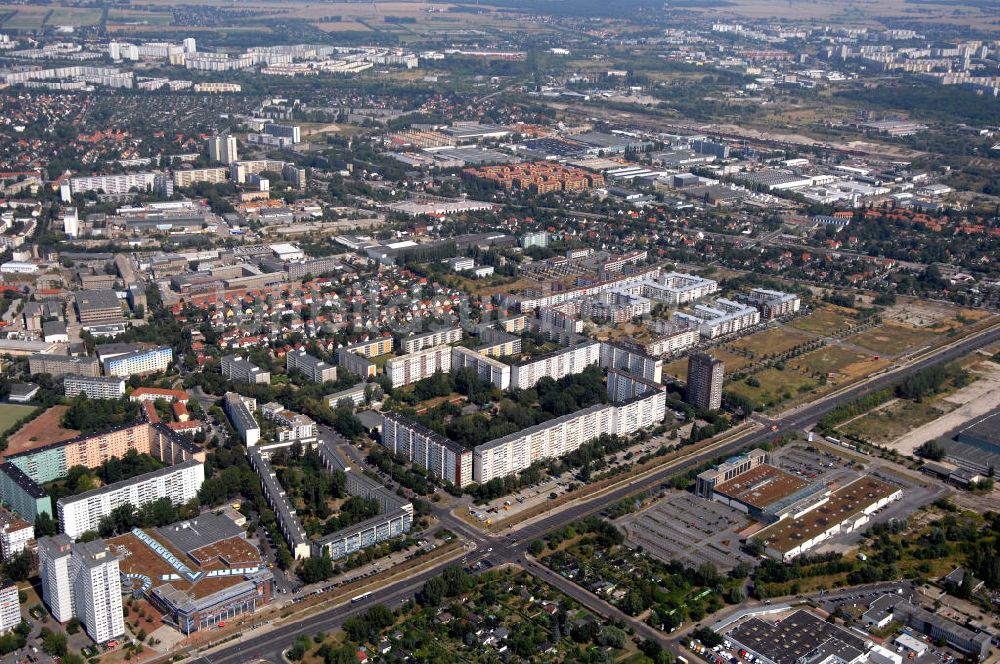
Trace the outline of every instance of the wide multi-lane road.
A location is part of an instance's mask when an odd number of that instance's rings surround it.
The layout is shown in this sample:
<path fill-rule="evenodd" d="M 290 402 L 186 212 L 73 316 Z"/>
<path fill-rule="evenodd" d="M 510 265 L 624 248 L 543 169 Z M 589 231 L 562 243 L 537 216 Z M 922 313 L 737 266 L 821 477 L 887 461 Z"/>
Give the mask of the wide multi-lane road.
<path fill-rule="evenodd" d="M 1000 340 L 1000 325 L 946 346 L 906 365 L 840 391 L 831 396 L 803 407 L 773 422 L 778 426 L 778 431 L 759 430 L 737 437 L 725 444 L 671 463 L 635 482 L 568 506 L 555 513 L 499 535 L 486 534 L 461 521 L 444 509 L 435 511 L 443 524 L 477 546 L 476 558 L 489 560 L 492 565 L 515 563 L 520 565 L 543 580 L 554 583 L 598 615 L 623 617 L 619 611 L 586 591 L 525 560 L 527 544 L 534 539 L 575 520 L 598 513 L 607 506 L 649 488 L 658 486 L 673 477 L 716 457 L 730 454 L 765 442 L 773 437 L 811 427 L 825 414 L 836 407 L 887 386 L 926 367 L 952 361 L 972 351 Z M 243 638 L 224 648 L 193 660 L 194 664 L 233 664 L 261 659 L 279 664 L 283 649 L 289 647 L 297 636 L 332 630 L 342 625 L 347 618 L 381 602 L 391 607 L 415 596 L 427 579 L 439 573 L 441 568 L 452 563 L 443 564 L 387 586 L 361 601 L 342 605 L 293 623 Z M 665 636 L 646 628 L 638 632 L 665 643 Z"/>

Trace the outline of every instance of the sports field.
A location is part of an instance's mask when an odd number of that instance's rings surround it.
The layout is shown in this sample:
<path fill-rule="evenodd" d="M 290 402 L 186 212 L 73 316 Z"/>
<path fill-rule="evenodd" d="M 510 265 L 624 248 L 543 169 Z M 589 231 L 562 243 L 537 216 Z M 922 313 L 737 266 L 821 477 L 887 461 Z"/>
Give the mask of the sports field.
<path fill-rule="evenodd" d="M 17 422 L 35 410 L 35 406 L 8 404 L 0 404 L 0 435 L 7 433 L 14 425 Z"/>

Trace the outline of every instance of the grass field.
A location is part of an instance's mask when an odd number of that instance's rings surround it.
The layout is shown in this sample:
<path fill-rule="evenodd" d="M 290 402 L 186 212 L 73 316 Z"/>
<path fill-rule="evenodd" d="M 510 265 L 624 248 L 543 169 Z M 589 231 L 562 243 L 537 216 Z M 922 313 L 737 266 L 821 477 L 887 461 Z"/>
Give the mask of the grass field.
<path fill-rule="evenodd" d="M 7 433 L 14 425 L 18 421 L 28 415 L 35 410 L 35 406 L 8 404 L 0 404 L 0 435 Z"/>
<path fill-rule="evenodd" d="M 726 390 L 745 396 L 755 405 L 762 405 L 766 407 L 780 403 L 793 400 L 799 395 L 812 391 L 817 385 L 816 381 L 796 371 L 789 369 L 783 371 L 771 368 L 757 373 L 752 376 L 759 382 L 759 386 L 751 386 L 744 380 L 732 382 L 726 386 Z"/>
<path fill-rule="evenodd" d="M 888 365 L 889 361 L 883 358 L 876 360 L 866 353 L 861 352 L 836 346 L 828 346 L 791 360 L 790 364 L 798 370 L 809 373 L 833 374 L 837 377 L 843 379 L 852 379 L 869 374 Z"/>
<path fill-rule="evenodd" d="M 920 403 L 904 400 L 897 400 L 883 408 L 873 411 L 837 428 L 844 434 L 857 436 L 875 444 L 886 444 L 908 432 L 953 410 L 956 406 L 940 399 Z"/>
<path fill-rule="evenodd" d="M 854 310 L 828 305 L 823 305 L 808 316 L 802 317 L 790 323 L 790 327 L 805 331 L 823 335 L 829 335 L 844 327 L 848 326 L 854 320 L 850 317 Z"/>
<path fill-rule="evenodd" d="M 891 323 L 886 323 L 878 327 L 845 339 L 851 343 L 868 348 L 877 353 L 894 356 L 911 349 L 931 343 L 937 335 L 933 332 L 923 329 Z"/>
<path fill-rule="evenodd" d="M 766 355 L 772 355 L 781 353 L 812 339 L 811 336 L 799 330 L 785 326 L 782 326 L 754 334 L 740 339 L 730 345 L 737 348 L 749 351 L 757 358 Z"/>

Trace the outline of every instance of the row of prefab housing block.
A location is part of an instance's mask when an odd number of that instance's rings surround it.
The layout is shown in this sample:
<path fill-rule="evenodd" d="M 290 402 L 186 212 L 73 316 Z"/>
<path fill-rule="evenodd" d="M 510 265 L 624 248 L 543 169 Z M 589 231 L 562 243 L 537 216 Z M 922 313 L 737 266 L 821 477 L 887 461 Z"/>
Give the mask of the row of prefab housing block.
<path fill-rule="evenodd" d="M 88 531 L 97 530 L 100 520 L 118 506 L 129 503 L 136 507 L 163 498 L 169 498 L 174 505 L 182 504 L 195 497 L 204 479 L 205 451 L 190 440 L 160 423 L 144 422 L 117 427 L 103 432 L 79 437 L 6 456 L 6 460 L 0 467 L 0 499 L 31 523 L 41 514 L 58 515 L 62 531 L 74 538 Z M 39 485 L 64 477 L 72 466 L 98 467 L 112 458 L 123 456 L 130 450 L 151 455 L 168 465 L 161 469 L 58 500 L 54 514 L 51 499 Z"/>

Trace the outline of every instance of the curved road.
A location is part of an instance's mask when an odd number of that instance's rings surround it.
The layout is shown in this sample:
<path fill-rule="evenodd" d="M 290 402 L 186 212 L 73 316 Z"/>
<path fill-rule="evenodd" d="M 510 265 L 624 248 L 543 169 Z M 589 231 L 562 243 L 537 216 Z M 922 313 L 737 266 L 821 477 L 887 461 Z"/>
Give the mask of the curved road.
<path fill-rule="evenodd" d="M 495 565 L 515 563 L 569 595 L 599 615 L 629 618 L 612 606 L 550 571 L 525 559 L 528 543 L 563 525 L 599 512 L 607 506 L 651 487 L 655 487 L 675 476 L 718 456 L 730 455 L 778 436 L 812 426 L 825 414 L 838 406 L 891 384 L 926 367 L 951 361 L 981 347 L 1000 340 L 1000 326 L 962 341 L 908 365 L 847 389 L 833 397 L 803 407 L 777 422 L 778 431 L 758 430 L 739 437 L 727 444 L 669 465 L 633 484 L 625 485 L 594 498 L 585 500 L 501 536 L 484 533 L 451 515 L 447 508 L 434 509 L 444 526 L 462 534 L 477 546 L 481 556 Z M 234 644 L 216 652 L 192 660 L 194 664 L 233 664 L 260 659 L 278 663 L 282 661 L 281 653 L 301 634 L 312 635 L 319 631 L 330 631 L 342 625 L 346 619 L 376 604 L 384 604 L 391 607 L 415 596 L 427 579 L 439 573 L 449 562 L 388 586 L 355 604 L 348 603 L 288 625 L 276 628 L 256 636 L 243 637 Z M 640 623 L 633 626 L 640 635 L 667 644 L 667 636 Z"/>

